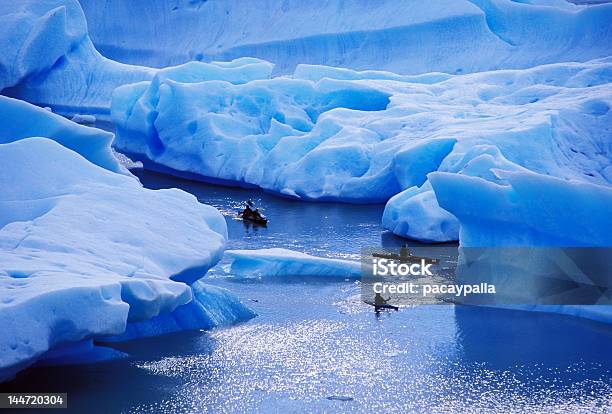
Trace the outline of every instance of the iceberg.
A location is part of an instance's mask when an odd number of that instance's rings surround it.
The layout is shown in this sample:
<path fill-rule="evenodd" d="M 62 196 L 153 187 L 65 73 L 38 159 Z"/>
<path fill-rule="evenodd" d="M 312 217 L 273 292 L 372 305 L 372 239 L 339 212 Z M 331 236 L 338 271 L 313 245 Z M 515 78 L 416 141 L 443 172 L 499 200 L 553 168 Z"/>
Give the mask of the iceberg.
<path fill-rule="evenodd" d="M 369 147 L 381 140 L 375 132 L 357 126 L 342 128 L 342 122 L 358 122 L 363 113 L 384 109 L 389 103 L 388 93 L 358 83 L 328 79 L 315 83 L 309 81 L 281 78 L 252 80 L 241 85 L 219 80 L 190 83 L 177 81 L 171 78 L 185 78 L 182 73 L 194 70 L 207 71 L 204 67 L 191 65 L 174 68 L 165 78 L 119 87 L 114 93 L 111 114 L 117 126 L 116 148 L 120 151 L 141 156 L 169 168 L 210 178 L 261 186 L 285 194 L 306 199 L 363 198 L 366 193 L 373 200 L 386 199 L 395 188 L 383 186 L 377 176 L 360 177 L 369 169 Z M 332 108 L 342 108 L 342 112 L 334 112 Z M 364 189 L 353 189 L 361 184 Z"/>
<path fill-rule="evenodd" d="M 194 295 L 205 308 L 179 311 L 175 318 L 208 318 L 207 326 L 225 322 L 213 312 L 224 312 L 223 306 L 235 309 L 234 317 L 228 314 L 226 321 L 246 317 L 247 311 L 238 309 L 236 302 L 223 293 L 196 288 L 193 294 L 190 286 L 221 258 L 227 236 L 226 221 L 215 208 L 198 203 L 194 196 L 175 189 L 154 191 L 144 189 L 134 177 L 113 172 L 91 163 L 79 154 L 53 140 L 44 138 L 28 138 L 0 145 L 0 163 L 3 171 L 0 177 L 0 324 L 4 332 L 0 337 L 0 379 L 5 380 L 57 346 L 103 336 L 124 334 L 128 324 L 147 320 L 176 311 L 184 304 L 195 308 Z M 84 127 L 74 125 L 75 130 L 85 131 Z M 195 326 L 186 322 L 178 326 Z M 49 118 L 54 115 L 42 109 Z"/>
<path fill-rule="evenodd" d="M 520 77 L 549 73 L 545 87 L 536 78 L 534 84 L 504 97 L 495 93 L 490 98 L 482 89 L 475 93 L 479 99 L 469 98 L 468 85 L 479 88 L 469 81 L 457 91 L 471 100 L 478 110 L 470 115 L 461 112 L 447 115 L 445 122 L 439 117 L 433 131 L 437 137 L 454 137 L 458 141 L 440 164 L 427 172 L 427 179 L 423 184 L 413 181 L 415 185 L 402 191 L 387 202 L 383 218 L 383 226 L 402 236 L 425 241 L 439 241 L 460 240 L 464 246 L 483 245 L 554 245 L 581 246 L 586 244 L 606 246 L 605 236 L 592 234 L 592 226 L 607 229 L 612 219 L 603 202 L 611 189 L 612 142 L 606 131 L 612 119 L 609 110 L 611 102 L 602 92 L 610 88 L 607 70 L 592 78 L 593 70 L 565 78 L 559 73 L 562 67 L 570 69 L 574 64 L 558 64 L 520 72 Z M 514 193 L 512 199 L 496 203 L 486 196 L 490 188 L 507 189 L 513 177 L 530 177 L 541 186 L 537 191 Z M 585 217 L 584 211 L 599 212 L 582 222 L 587 228 L 582 232 L 584 236 L 567 237 L 566 221 Z M 591 193 L 586 211 L 577 210 L 577 205 L 563 212 L 557 208 L 567 205 L 574 191 Z M 503 80 L 507 86 L 517 81 L 506 70 L 489 73 L 489 78 L 479 87 L 489 88 Z M 516 204 L 530 205 L 522 211 L 520 219 L 516 214 L 512 225 L 502 227 L 503 216 L 517 213 Z M 477 221 L 482 237 L 469 230 Z M 472 223 L 466 223 L 467 215 L 475 212 L 476 203 L 481 211 L 469 219 Z M 446 183 L 452 179 L 457 187 L 441 185 L 443 176 Z M 482 184 L 470 186 L 458 185 L 467 181 Z M 491 113 L 488 109 L 503 109 L 505 113 Z M 557 229 L 547 228 L 549 224 L 556 223 Z M 474 80 L 484 74 L 467 76 Z M 507 192 L 500 191 L 500 197 L 508 196 Z M 536 237 L 533 232 L 543 234 L 548 236 Z M 554 79 L 561 84 L 553 87 Z M 424 157 L 418 153 L 417 162 Z M 536 211 L 542 212 L 535 220 Z M 557 196 L 546 197 L 554 192 Z"/>
<path fill-rule="evenodd" d="M 359 279 L 361 275 L 361 262 L 318 257 L 282 248 L 272 248 L 270 249 L 246 250 L 228 250 L 224 253 L 231 261 L 230 273 L 237 276 L 248 277 L 302 276 L 330 278 Z"/>
<path fill-rule="evenodd" d="M 71 119 L 72 121 L 76 123 L 85 125 L 90 124 L 88 125 L 93 125 L 96 123 L 96 119 L 94 115 L 80 114 L 75 114 Z"/>
<path fill-rule="evenodd" d="M 206 330 L 218 327 L 230 325 L 250 319 L 256 316 L 253 311 L 240 302 L 238 298 L 226 289 L 206 284 L 201 281 L 196 281 L 191 286 L 193 299 L 188 303 L 178 306 L 171 312 L 166 312 L 147 320 L 128 323 L 123 334 L 107 337 L 100 337 L 97 342 L 106 343 L 119 342 L 137 338 L 157 336 L 177 332 L 189 330 Z"/>
<path fill-rule="evenodd" d="M 497 171 L 497 175 L 506 182 L 502 184 L 471 176 L 441 172 L 431 173 L 430 179 L 441 207 L 456 216 L 461 224 L 460 236 L 462 247 L 501 246 L 514 247 L 523 246 L 612 247 L 612 187 L 573 180 L 567 180 L 526 171 Z"/>
<path fill-rule="evenodd" d="M 460 221 L 447 210 L 441 208 L 430 182 L 429 181 L 420 187 L 412 187 L 392 197 L 385 206 L 382 219 L 382 225 L 397 235 L 414 239 L 424 242 L 441 242 L 459 240 Z"/>
<path fill-rule="evenodd" d="M 360 203 L 387 202 L 382 225 L 400 236 L 431 242 L 458 240 L 460 223 L 456 215 L 439 204 L 438 190 L 427 178 L 436 172 L 465 175 L 502 185 L 508 183 L 498 171 L 531 173 L 546 177 L 594 185 L 603 192 L 610 187 L 612 147 L 609 137 L 612 61 L 608 58 L 582 63 L 559 63 L 522 70 L 503 70 L 417 81 L 395 78 L 388 74 L 300 66 L 293 77 L 278 77 L 236 81 L 205 80 L 207 69 L 194 64 L 167 69 L 163 77 L 116 89 L 110 114 L 117 125 L 116 148 L 141 157 L 147 166 L 243 185 L 254 185 L 279 194 L 307 200 L 331 200 Z"/>
<path fill-rule="evenodd" d="M 147 13 L 142 13 L 140 4 L 116 0 L 81 0 L 93 42 L 103 55 L 120 62 L 161 68 L 191 61 L 229 60 L 244 56 L 251 56 L 274 62 L 276 74 L 291 74 L 298 64 L 328 65 L 359 70 L 383 70 L 405 75 L 438 72 L 451 74 L 503 69 L 522 69 L 544 64 L 569 61 L 586 61 L 610 55 L 612 5 L 579 6 L 564 0 L 438 0 L 425 6 L 421 0 L 384 0 L 373 2 L 340 2 L 320 0 L 304 1 L 294 0 L 265 2 L 265 6 L 245 8 L 244 2 L 237 0 L 205 1 L 181 1 L 153 0 L 147 2 Z"/>

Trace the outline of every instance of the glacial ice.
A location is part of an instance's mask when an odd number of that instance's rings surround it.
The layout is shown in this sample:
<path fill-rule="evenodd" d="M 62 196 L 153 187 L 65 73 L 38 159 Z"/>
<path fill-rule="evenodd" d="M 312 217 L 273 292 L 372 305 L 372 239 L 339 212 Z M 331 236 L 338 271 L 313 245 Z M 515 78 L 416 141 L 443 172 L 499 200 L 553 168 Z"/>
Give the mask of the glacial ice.
<path fill-rule="evenodd" d="M 168 69 L 165 77 L 118 88 L 113 97 L 112 116 L 118 127 L 116 147 L 175 170 L 233 182 L 252 184 L 281 194 L 304 199 L 387 203 L 382 225 L 399 235 L 426 241 L 458 240 L 460 222 L 451 210 L 438 205 L 439 187 L 432 186 L 427 176 L 436 171 L 480 178 L 481 182 L 508 185 L 501 172 L 528 172 L 542 176 L 540 183 L 553 183 L 546 178 L 556 177 L 571 187 L 574 182 L 594 185 L 594 191 L 610 192 L 612 148 L 609 132 L 612 89 L 612 61 L 608 58 L 582 63 L 560 63 L 523 70 L 507 70 L 449 77 L 429 83 L 393 79 L 390 75 L 355 73 L 349 81 L 346 69 L 340 72 L 342 79 L 331 79 L 336 71 L 321 67 L 322 77 L 316 77 L 317 67 L 299 67 L 300 76 L 256 79 L 239 84 L 221 80 L 188 82 L 184 79 L 199 79 L 192 71 L 206 72 L 196 64 Z M 597 220 L 607 220 L 605 205 L 599 205 Z M 474 188 L 464 200 L 478 200 L 478 189 Z M 528 192 L 526 203 L 537 203 L 537 195 Z M 553 210 L 549 221 L 557 220 Z"/>
<path fill-rule="evenodd" d="M 282 248 L 272 248 L 270 249 L 246 250 L 228 250 L 224 253 L 232 262 L 229 272 L 233 275 L 247 277 L 304 276 L 329 278 L 358 279 L 361 275 L 361 262 L 318 257 Z"/>
<path fill-rule="evenodd" d="M 96 340 L 116 341 L 195 328 L 202 329 L 247 319 L 254 314 L 228 292 L 196 281 L 221 258 L 227 235 L 225 221 L 218 211 L 177 190 L 146 191 L 114 158 L 109 147 L 113 134 L 81 126 L 16 98 L 80 119 L 105 120 L 110 113 L 118 128 L 115 147 L 176 171 L 253 186 L 300 199 L 387 203 L 382 224 L 398 235 L 432 242 L 460 239 L 463 246 L 553 245 L 609 246 L 612 239 L 612 142 L 610 138 L 612 91 L 612 5 L 576 6 L 561 0 L 445 0 L 423 7 L 420 1 L 347 2 L 339 10 L 332 2 L 274 1 L 245 14 L 243 2 L 232 0 L 211 2 L 158 0 L 147 2 L 148 13 L 133 19 L 136 2 L 82 0 L 84 11 L 76 0 L 5 1 L 0 4 L 0 187 L 0 382 L 36 361 L 93 360 L 117 354 L 94 347 Z M 234 272 L 249 275 L 312 274 L 356 278 L 359 263 L 325 259 L 282 250 L 232 251 Z M 610 321 L 610 307 L 558 307 L 551 311 Z"/>
<path fill-rule="evenodd" d="M 256 314 L 240 302 L 238 298 L 226 289 L 206 284 L 201 281 L 197 281 L 190 285 L 193 298 L 190 302 L 177 307 L 171 312 L 166 312 L 147 320 L 128 323 L 123 334 L 100 338 L 101 342 L 118 342 L 138 338 L 156 336 L 180 331 L 210 329 L 221 326 L 230 325 L 253 318 Z"/>
<path fill-rule="evenodd" d="M 49 111 L 20 100 L 10 98 L 0 95 L 0 144 L 16 141 L 30 137 L 43 136 L 54 140 L 65 147 L 77 152 L 92 163 L 111 171 L 123 174 L 129 174 L 114 157 L 110 147 L 114 137 L 113 134 L 94 128 L 90 128 L 79 125 Z"/>
<path fill-rule="evenodd" d="M 38 105 L 52 107 L 56 112 L 72 115 L 76 113 L 93 114 L 103 117 L 108 115 L 112 91 L 118 86 L 127 83 L 132 83 L 151 78 L 155 71 L 149 68 L 122 64 L 103 57 L 92 44 L 87 31 L 87 23 L 81 7 L 77 0 L 53 0 L 39 1 L 3 0 L 0 4 L 0 85 L 0 92 L 4 95 L 21 99 Z"/>
<path fill-rule="evenodd" d="M 153 191 L 144 189 L 134 177 L 114 173 L 91 163 L 80 155 L 50 139 L 42 138 L 28 138 L 0 145 L 0 287 L 0 323 L 4 334 L 0 336 L 0 379 L 7 379 L 57 345 L 108 335 L 121 335 L 128 324 L 146 320 L 175 311 L 182 305 L 193 303 L 190 284 L 199 278 L 221 258 L 227 235 L 225 220 L 215 208 L 197 203 L 192 195 L 174 189 Z M 199 314 L 208 313 L 209 325 L 224 320 L 213 312 L 234 309 L 235 318 L 244 317 L 248 311 L 218 292 L 199 289 L 194 294 L 205 303 L 209 294 L 213 300 L 202 309 L 182 310 L 177 319 L 192 317 L 196 322 Z M 74 125 L 74 129 L 86 128 Z"/>
<path fill-rule="evenodd" d="M 74 114 L 76 115 L 72 116 L 71 121 L 72 121 L 79 124 L 88 125 L 94 125 L 96 121 L 96 119 L 94 115 L 82 114 Z"/>
<path fill-rule="evenodd" d="M 587 246 L 612 246 L 612 187 L 575 180 L 568 180 L 528 171 L 494 171 L 504 183 L 490 181 L 477 176 L 439 172 L 431 173 L 430 180 L 441 207 L 456 216 L 461 223 L 460 238 L 462 246 L 468 247 L 479 246 L 568 246 L 572 247 Z"/>
<path fill-rule="evenodd" d="M 458 219 L 448 211 L 440 207 L 440 206 L 429 180 L 420 187 L 414 186 L 393 196 L 387 203 L 383 213 L 382 222 L 383 226 L 398 235 L 415 239 L 425 242 L 438 242 L 458 240 L 460 224 Z"/>
<path fill-rule="evenodd" d="M 564 0 L 438 0 L 424 4 L 422 0 L 392 0 L 339 2 L 322 0 L 265 1 L 258 7 L 245 8 L 243 0 L 206 1 L 202 0 L 148 0 L 146 13 L 142 13 L 139 3 L 120 0 L 81 0 L 93 42 L 104 56 L 121 62 L 156 67 L 176 65 L 192 60 L 229 60 L 247 55 L 275 63 L 275 74 L 291 74 L 298 64 L 327 65 L 362 70 L 384 70 L 406 75 L 439 72 L 451 74 L 503 69 L 521 69 L 549 63 L 590 60 L 608 56 L 612 42 L 612 5 L 578 6 Z"/>
<path fill-rule="evenodd" d="M 475 0 L 443 1 L 423 8 L 414 0 L 366 5 L 353 2 L 331 13 L 338 18 L 324 21 L 311 18 L 334 6 L 330 3 L 276 2 L 250 13 L 238 13 L 239 2 L 148 2 L 148 13 L 135 20 L 133 6 L 120 1 L 100 2 L 65 0 L 37 2 L 11 0 L 0 4 L 1 39 L 0 82 L 1 93 L 53 108 L 57 113 L 107 118 L 112 91 L 116 89 L 112 113 L 120 131 L 115 145 L 171 169 L 241 184 L 251 184 L 289 196 L 306 199 L 388 203 L 382 224 L 397 234 L 426 241 L 457 240 L 460 221 L 437 203 L 437 192 L 424 177 L 435 171 L 472 175 L 463 165 L 486 164 L 493 157 L 512 171 L 519 167 L 541 174 L 608 187 L 611 174 L 608 137 L 611 25 L 612 5 L 579 6 L 560 0 Z M 160 66 L 192 60 L 237 59 L 229 63 L 197 62 L 160 70 L 114 62 L 97 53 L 94 43 L 105 53 L 124 62 Z M 292 74 L 286 77 L 272 77 L 272 73 Z M 344 68 L 324 67 L 319 63 L 333 64 Z M 243 56 L 266 58 L 272 63 Z M 530 68 L 515 72 L 507 68 Z M 466 76 L 455 75 L 490 70 Z M 542 160 L 533 158 L 542 150 Z M 448 154 L 449 143 L 457 142 Z M 501 182 L 491 174 L 490 181 Z"/>

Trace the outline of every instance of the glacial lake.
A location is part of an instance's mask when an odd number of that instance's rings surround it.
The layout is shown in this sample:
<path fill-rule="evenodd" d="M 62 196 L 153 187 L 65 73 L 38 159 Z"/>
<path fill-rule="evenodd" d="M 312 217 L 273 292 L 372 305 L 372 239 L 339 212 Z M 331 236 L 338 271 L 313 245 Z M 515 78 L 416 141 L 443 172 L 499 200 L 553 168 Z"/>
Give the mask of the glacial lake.
<path fill-rule="evenodd" d="M 231 290 L 259 315 L 246 323 L 206 332 L 189 332 L 123 343 L 116 347 L 132 356 L 127 359 L 89 365 L 34 368 L 23 373 L 17 380 L 3 386 L 1 391 L 68 391 L 69 413 L 112 413 L 299 412 L 609 412 L 612 406 L 612 328 L 604 325 L 567 316 L 445 305 L 416 306 L 376 315 L 371 307 L 361 302 L 359 284 L 353 281 L 291 278 L 239 279 L 224 272 L 224 260 L 205 277 L 208 283 Z M 361 246 L 397 246 L 404 243 L 380 227 L 383 205 L 362 206 L 331 203 L 304 203 L 250 190 L 209 185 L 136 170 L 144 185 L 152 189 L 178 187 L 195 195 L 201 202 L 213 205 L 225 215 L 228 225 L 230 250 L 281 247 L 327 257 L 358 259 Z M 248 226 L 235 218 L 243 202 L 251 198 L 270 220 L 267 228 Z"/>

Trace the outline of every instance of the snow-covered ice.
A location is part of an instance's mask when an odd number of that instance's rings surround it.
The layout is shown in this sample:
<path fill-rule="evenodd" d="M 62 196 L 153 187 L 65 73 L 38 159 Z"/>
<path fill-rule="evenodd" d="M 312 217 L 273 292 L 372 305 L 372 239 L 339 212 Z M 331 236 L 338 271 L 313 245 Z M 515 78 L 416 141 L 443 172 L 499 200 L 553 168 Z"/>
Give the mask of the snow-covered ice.
<path fill-rule="evenodd" d="M 121 1 L 57 0 L 38 1 L 5 0 L 0 5 L 0 90 L 4 94 L 53 108 L 62 113 L 72 115 L 84 110 L 99 117 L 107 116 L 112 92 L 117 86 L 151 79 L 157 70 L 142 65 L 160 68 L 190 61 L 226 61 L 251 55 L 274 63 L 275 73 L 289 74 L 301 64 L 323 64 L 368 71 L 368 77 L 381 77 L 381 69 L 402 74 L 415 74 L 429 82 L 453 74 L 513 68 L 527 68 L 541 64 L 570 61 L 584 61 L 609 56 L 612 31 L 607 23 L 612 17 L 612 5 L 577 6 L 562 0 L 533 0 L 525 3 L 508 0 L 440 0 L 423 8 L 418 0 L 384 1 L 376 3 L 346 3 L 340 8 L 330 1 L 300 2 L 267 2 L 265 7 L 253 8 L 244 14 L 244 5 L 234 0 L 210 2 L 180 2 L 161 0 L 147 2 L 147 13 L 142 13 L 141 6 Z M 334 68 L 336 78 L 354 78 L 354 74 Z M 334 15 L 335 19 L 322 19 L 326 15 Z M 390 74 L 391 78 L 402 79 L 397 74 Z"/>
<path fill-rule="evenodd" d="M 227 235 L 225 220 L 215 208 L 198 203 L 192 195 L 174 189 L 153 191 L 144 189 L 134 177 L 115 173 L 92 164 L 80 155 L 50 139 L 29 138 L 0 145 L 0 245 L 0 323 L 4 334 L 0 336 L 0 378 L 5 379 L 31 363 L 39 356 L 56 345 L 103 335 L 119 335 L 125 331 L 127 323 L 147 320 L 172 311 L 192 300 L 190 284 L 204 275 L 222 256 Z M 235 300 L 226 301 L 216 292 L 212 308 L 234 308 Z M 236 318 L 246 315 L 241 305 L 237 305 Z M 204 299 L 210 292 L 202 290 L 195 295 Z M 222 320 L 212 316 L 209 321 Z"/>
<path fill-rule="evenodd" d="M 72 116 L 74 121 L 90 123 L 109 114 L 111 92 L 116 86 L 152 78 L 156 70 L 117 63 L 102 57 L 89 40 L 85 19 L 79 4 L 75 0 L 10 1 L 0 3 L 0 91 L 0 138 L 0 324 L 4 330 L 0 343 L 0 380 L 5 380 L 42 357 L 46 361 L 91 361 L 116 354 L 93 346 L 92 338 L 117 340 L 187 329 L 205 329 L 250 318 L 254 314 L 227 291 L 194 283 L 222 256 L 227 235 L 225 220 L 216 209 L 198 203 L 193 196 L 178 190 L 146 191 L 117 159 L 110 147 L 114 135 L 95 128 L 81 126 L 49 111 Z M 38 106 L 13 98 L 24 99 Z"/>
<path fill-rule="evenodd" d="M 510 172 L 506 171 L 496 171 L 502 182 L 496 182 L 472 176 L 439 172 L 429 175 L 441 207 L 455 215 L 461 223 L 460 239 L 463 246 L 608 246 L 612 245 L 612 187 L 574 180 L 568 180 L 525 171 Z"/>
<path fill-rule="evenodd" d="M 301 276 L 328 277 L 351 279 L 358 279 L 361 275 L 361 262 L 318 257 L 299 252 L 281 248 L 272 248 L 270 249 L 248 250 L 228 250 L 224 253 L 232 262 L 229 272 L 233 275 L 247 277 Z"/>

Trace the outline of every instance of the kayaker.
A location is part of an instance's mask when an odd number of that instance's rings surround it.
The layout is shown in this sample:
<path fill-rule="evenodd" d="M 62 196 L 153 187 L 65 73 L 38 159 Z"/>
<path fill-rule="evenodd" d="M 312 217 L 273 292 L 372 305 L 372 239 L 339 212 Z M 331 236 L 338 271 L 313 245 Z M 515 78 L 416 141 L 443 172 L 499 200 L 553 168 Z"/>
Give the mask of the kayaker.
<path fill-rule="evenodd" d="M 251 213 L 253 218 L 257 220 L 263 220 L 263 218 L 261 214 L 258 209 L 256 209 Z"/>
<path fill-rule="evenodd" d="M 390 298 L 384 299 L 380 293 L 376 293 L 375 297 L 374 298 L 374 306 L 377 307 L 387 305 L 387 303 Z"/>
<path fill-rule="evenodd" d="M 246 206 L 242 213 L 242 217 L 245 218 L 249 218 L 253 217 L 254 212 L 252 209 L 253 205 L 254 206 L 252 201 L 250 200 L 249 199 L 246 203 Z"/>

